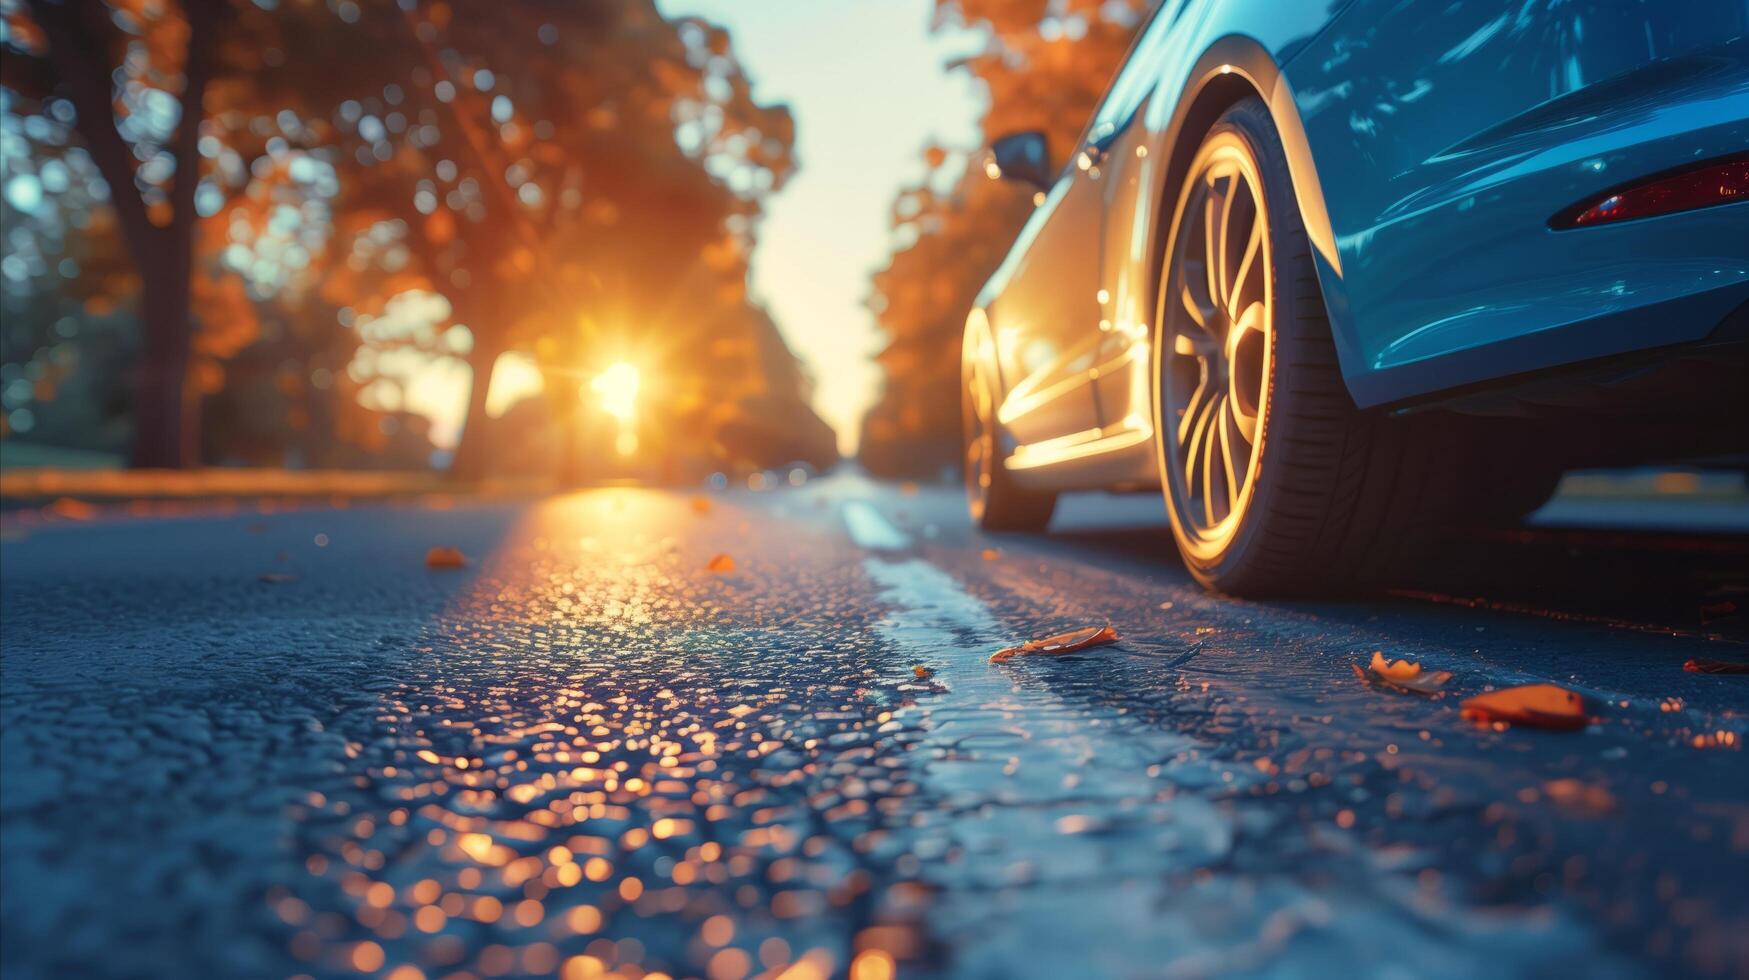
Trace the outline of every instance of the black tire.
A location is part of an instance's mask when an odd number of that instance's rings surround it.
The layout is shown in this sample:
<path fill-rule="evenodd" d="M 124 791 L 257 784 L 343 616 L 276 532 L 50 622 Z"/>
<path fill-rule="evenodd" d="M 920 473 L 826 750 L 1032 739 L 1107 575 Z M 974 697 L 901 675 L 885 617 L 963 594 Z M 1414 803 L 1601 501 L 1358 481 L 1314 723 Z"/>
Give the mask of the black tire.
<path fill-rule="evenodd" d="M 1050 520 L 1058 497 L 1055 493 L 1035 491 L 1017 485 L 1004 464 L 1004 443 L 999 422 L 995 418 L 995 387 L 978 346 L 979 338 L 967 333 L 962 360 L 962 412 L 964 453 L 962 460 L 968 510 L 973 521 L 982 531 L 1044 531 Z"/>
<path fill-rule="evenodd" d="M 1463 462 L 1470 454 L 1451 450 L 1464 444 L 1463 419 L 1437 414 L 1396 418 L 1357 410 L 1343 382 L 1313 261 L 1282 144 L 1264 104 L 1253 97 L 1233 106 L 1210 128 L 1174 202 L 1157 306 L 1155 356 L 1157 450 L 1175 539 L 1192 575 L 1207 588 L 1238 595 L 1269 596 L 1347 591 L 1387 576 L 1423 537 L 1422 529 L 1449 523 L 1464 480 Z M 1211 536 L 1197 521 L 1193 482 L 1177 474 L 1193 472 L 1194 464 L 1175 460 L 1196 450 L 1179 442 L 1181 416 L 1167 418 L 1164 397 L 1175 382 L 1164 376 L 1177 334 L 1190 318 L 1188 293 L 1179 304 L 1180 276 L 1175 273 L 1175 240 L 1196 180 L 1220 180 L 1197 168 L 1216 141 L 1228 147 L 1241 143 L 1253 157 L 1262 202 L 1255 204 L 1268 262 L 1258 275 L 1267 281 L 1267 333 L 1260 407 L 1256 409 L 1247 495 L 1231 507 L 1223 534 Z M 1202 493 L 1211 525 L 1214 521 L 1206 475 Z M 1229 294 L 1238 299 L 1246 284 L 1235 280 Z M 1233 235 L 1224 222 L 1219 233 L 1223 244 Z M 1213 415 L 1223 413 L 1225 401 L 1214 404 Z M 1238 378 L 1237 367 L 1222 375 Z"/>

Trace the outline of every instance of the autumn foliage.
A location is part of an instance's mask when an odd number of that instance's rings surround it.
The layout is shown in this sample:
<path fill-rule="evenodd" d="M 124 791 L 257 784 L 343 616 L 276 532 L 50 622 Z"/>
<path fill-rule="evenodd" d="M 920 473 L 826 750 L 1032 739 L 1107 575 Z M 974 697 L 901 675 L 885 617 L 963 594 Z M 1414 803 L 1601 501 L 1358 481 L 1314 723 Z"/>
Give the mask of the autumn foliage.
<path fill-rule="evenodd" d="M 90 349 L 52 324 L 123 318 L 132 355 L 114 378 L 136 465 L 179 466 L 200 462 L 317 463 L 336 446 L 352 446 L 365 461 L 392 453 L 398 439 L 430 449 L 402 386 L 418 365 L 466 364 L 474 381 L 456 464 L 467 476 L 512 462 L 558 468 L 579 479 L 611 448 L 610 432 L 579 403 L 586 380 L 613 359 L 635 359 L 660 385 L 659 410 L 640 422 L 645 455 L 687 469 L 832 462 L 834 437 L 808 406 L 810 384 L 769 318 L 746 294 L 747 261 L 765 202 L 793 173 L 794 124 L 787 107 L 756 102 L 726 31 L 697 18 L 664 19 L 650 0 L 507 4 L 482 0 L 258 4 L 244 0 L 0 0 L 9 136 L 20 131 L 42 202 L 19 217 L 45 261 L 7 289 L 8 310 L 42 325 L 5 357 L 40 376 L 36 360 L 95 362 Z M 495 422 L 486 412 L 487 382 L 505 354 L 536 366 L 544 396 Z"/>
<path fill-rule="evenodd" d="M 918 183 L 898 193 L 891 218 L 900 247 L 874 279 L 870 303 L 887 344 L 878 356 L 885 377 L 883 393 L 864 421 L 859 458 L 875 474 L 931 476 L 959 462 L 959 352 L 962 328 L 976 294 L 1000 262 L 1033 207 L 1032 189 L 986 178 L 981 149 L 932 146 L 924 150 L 925 175 Z M 1011 0 L 936 0 L 936 25 L 983 32 L 985 49 L 955 66 L 976 76 L 988 93 L 989 107 L 980 125 L 986 142 L 1007 133 L 1039 129 L 1047 134 L 1054 160 L 1065 160 L 1122 60 L 1148 6 L 1147 0 L 1069 0 L 1059 3 L 1018 3 Z"/>

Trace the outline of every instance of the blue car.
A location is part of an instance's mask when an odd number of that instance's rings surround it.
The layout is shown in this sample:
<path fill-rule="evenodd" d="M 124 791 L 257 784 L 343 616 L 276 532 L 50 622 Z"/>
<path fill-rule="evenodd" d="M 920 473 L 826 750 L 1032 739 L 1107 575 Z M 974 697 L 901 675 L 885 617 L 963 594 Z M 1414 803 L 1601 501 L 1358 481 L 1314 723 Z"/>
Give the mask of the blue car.
<path fill-rule="evenodd" d="M 1744 355 L 1749 319 L 1749 3 L 1718 0 L 1164 0 L 1147 23 L 1079 142 L 1064 156 L 1039 133 L 1015 133 L 993 143 L 988 170 L 1035 187 L 1036 210 L 967 318 L 962 361 L 967 493 L 971 515 L 985 529 L 1042 529 L 1061 491 L 1162 489 L 1182 559 L 1206 587 L 1238 594 L 1288 594 L 1358 585 L 1397 568 L 1427 528 L 1521 517 L 1545 502 L 1565 468 L 1729 456 L 1748 443 Z"/>

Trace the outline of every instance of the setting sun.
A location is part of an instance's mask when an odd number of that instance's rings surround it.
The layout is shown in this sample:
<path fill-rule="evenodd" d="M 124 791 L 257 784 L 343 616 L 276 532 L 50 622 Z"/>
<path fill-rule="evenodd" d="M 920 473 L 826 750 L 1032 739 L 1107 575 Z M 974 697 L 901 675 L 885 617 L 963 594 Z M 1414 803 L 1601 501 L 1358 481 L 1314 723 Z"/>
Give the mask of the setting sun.
<path fill-rule="evenodd" d="M 637 452 L 639 441 L 634 426 L 637 398 L 640 386 L 640 373 L 634 365 L 626 362 L 616 362 L 592 379 L 590 386 L 598 397 L 603 411 L 614 418 L 619 426 L 614 447 L 619 456 L 630 456 Z"/>
<path fill-rule="evenodd" d="M 636 401 L 640 385 L 639 369 L 629 363 L 621 362 L 612 365 L 595 377 L 591 383 L 591 388 L 599 396 L 602 409 L 623 424 L 631 421 L 636 415 Z"/>

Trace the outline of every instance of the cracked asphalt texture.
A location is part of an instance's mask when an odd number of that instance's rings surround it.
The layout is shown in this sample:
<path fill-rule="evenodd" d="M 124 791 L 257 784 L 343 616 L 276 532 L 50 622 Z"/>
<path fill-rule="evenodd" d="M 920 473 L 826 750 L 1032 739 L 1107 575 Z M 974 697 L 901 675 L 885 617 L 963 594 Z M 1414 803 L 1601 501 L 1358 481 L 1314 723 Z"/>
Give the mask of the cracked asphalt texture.
<path fill-rule="evenodd" d="M 0 555 L 0 969 L 8 976 L 836 976 L 1272 976 L 1749 975 L 1749 770 L 1743 751 L 1749 678 L 1684 672 L 1685 659 L 1749 660 L 1749 536 L 1551 528 L 1488 535 L 1390 595 L 1340 602 L 1256 603 L 1203 594 L 1175 562 L 1156 498 L 1071 498 L 1048 536 L 984 536 L 968 528 L 957 492 L 836 477 L 793 489 L 708 495 L 612 487 L 522 504 L 437 501 L 277 512 L 12 523 Z M 1539 681 L 1579 690 L 1597 718 L 1583 733 L 1481 728 L 1459 719 L 1458 700 L 1488 687 Z M 1455 673 L 1447 696 L 1430 699 L 1369 689 L 1350 669 L 1376 650 Z M 994 648 L 1069 628 L 1109 623 L 1122 642 L 1072 655 L 986 664 Z M 426 569 L 426 549 L 459 546 L 471 559 L 459 572 Z"/>

